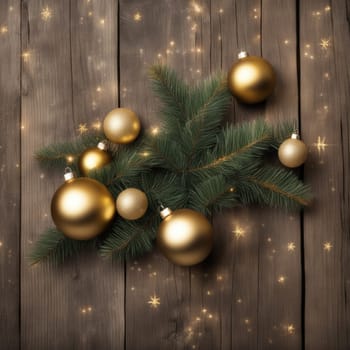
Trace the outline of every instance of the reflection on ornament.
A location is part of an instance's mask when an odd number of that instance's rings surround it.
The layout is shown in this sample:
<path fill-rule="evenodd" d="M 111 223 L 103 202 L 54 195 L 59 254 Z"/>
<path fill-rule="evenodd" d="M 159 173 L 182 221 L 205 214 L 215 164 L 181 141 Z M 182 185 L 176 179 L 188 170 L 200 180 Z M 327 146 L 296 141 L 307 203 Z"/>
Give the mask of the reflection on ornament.
<path fill-rule="evenodd" d="M 113 219 L 115 212 L 115 205 L 113 197 L 104 185 L 93 179 L 83 177 L 77 179 L 68 167 L 65 176 L 65 183 L 57 189 L 52 199 L 51 206 L 51 212 L 53 220 L 59 230 L 61 230 L 67 237 L 78 240 L 86 240 L 94 238 L 105 230 Z"/>
<path fill-rule="evenodd" d="M 135 140 L 138 136 L 140 132 L 141 128 L 140 120 L 136 114 L 132 110 L 125 108 L 116 108 L 108 113 L 104 120 L 103 125 L 104 132 L 108 140 L 115 143 L 120 144 L 126 144 L 131 142 Z"/>
<path fill-rule="evenodd" d="M 198 212 L 190 209 L 179 209 L 172 212 L 169 208 L 165 208 L 161 212 L 162 221 L 158 229 L 157 236 L 157 243 L 159 248 L 168 259 L 175 264 L 185 266 L 189 266 L 197 264 L 204 260 L 208 256 L 212 249 L 213 243 L 213 231 L 212 226 L 205 216 Z"/>
<path fill-rule="evenodd" d="M 88 149 L 83 152 L 79 158 L 78 164 L 80 172 L 86 177 L 89 173 L 91 171 L 99 169 L 108 164 L 112 161 L 112 157 L 107 150 L 107 146 L 105 142 L 99 142 L 97 147 L 93 147 Z"/>
<path fill-rule="evenodd" d="M 238 62 L 234 63 L 228 75 L 228 84 L 232 94 L 242 102 L 249 104 L 259 103 L 265 100 L 273 91 L 275 84 L 275 74 L 271 65 L 271 64 L 261 57 L 252 56 L 248 56 L 247 52 L 241 52 L 238 56 Z"/>
<path fill-rule="evenodd" d="M 119 215 L 125 219 L 130 220 L 135 220 L 140 218 L 146 213 L 148 206 L 148 200 L 146 194 L 142 191 L 138 189 L 134 188 L 128 188 L 120 193 L 117 198 L 116 203 L 117 211 Z"/>
<path fill-rule="evenodd" d="M 299 138 L 298 134 L 293 133 L 291 137 L 283 142 L 280 146 L 278 150 L 278 156 L 281 163 L 287 167 L 292 168 L 298 167 L 302 165 L 306 161 L 308 152 L 307 146 Z"/>

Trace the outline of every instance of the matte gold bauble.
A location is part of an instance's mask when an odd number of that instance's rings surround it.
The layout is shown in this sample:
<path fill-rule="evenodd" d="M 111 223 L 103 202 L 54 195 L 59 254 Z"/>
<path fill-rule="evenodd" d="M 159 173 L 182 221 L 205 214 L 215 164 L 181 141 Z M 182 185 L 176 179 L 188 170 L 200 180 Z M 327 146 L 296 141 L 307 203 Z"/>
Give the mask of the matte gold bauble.
<path fill-rule="evenodd" d="M 239 60 L 235 63 L 233 65 L 228 75 L 228 84 L 232 94 L 242 102 L 249 104 L 259 103 L 265 100 L 273 91 L 275 84 L 275 74 L 271 65 L 271 64 L 261 57 L 250 56 L 245 52 L 241 52 L 238 56 Z"/>
<path fill-rule="evenodd" d="M 283 142 L 280 146 L 278 150 L 278 156 L 281 163 L 287 167 L 292 168 L 298 167 L 302 165 L 306 161 L 307 157 L 308 151 L 307 147 L 304 142 L 298 139 L 298 135 L 294 133 L 291 137 Z"/>
<path fill-rule="evenodd" d="M 90 171 L 99 169 L 111 162 L 112 158 L 111 154 L 107 150 L 107 145 L 103 142 L 99 142 L 97 147 L 93 147 L 88 149 L 83 152 L 79 158 L 78 164 L 80 172 L 85 176 L 89 176 L 88 175 Z"/>
<path fill-rule="evenodd" d="M 131 142 L 135 140 L 139 134 L 141 128 L 140 121 L 138 117 L 132 110 L 125 108 L 116 108 L 109 112 L 105 118 L 103 123 L 103 127 L 105 135 L 107 139 L 114 143 L 121 144 L 126 144 Z"/>
<path fill-rule="evenodd" d="M 116 203 L 117 211 L 119 215 L 125 219 L 130 220 L 135 220 L 140 218 L 146 213 L 148 206 L 148 201 L 147 197 L 144 192 L 138 189 L 134 188 L 128 188 L 120 193 L 117 198 Z"/>
<path fill-rule="evenodd" d="M 172 212 L 168 207 L 160 212 L 163 219 L 158 229 L 157 236 L 157 244 L 162 253 L 173 263 L 182 266 L 191 266 L 200 263 L 208 256 L 212 249 L 213 243 L 213 230 L 212 226 L 205 216 L 198 212 L 190 209 L 179 209 Z"/>
<path fill-rule="evenodd" d="M 104 185 L 93 179 L 84 177 L 80 178 L 75 178 L 72 172 L 70 171 L 65 174 L 65 182 L 55 193 L 52 199 L 51 206 L 51 212 L 53 220 L 59 230 L 60 230 L 68 237 L 77 240 L 86 240 L 91 239 L 102 233 L 108 226 L 114 217 L 115 211 L 115 202 L 112 196 L 108 190 Z"/>

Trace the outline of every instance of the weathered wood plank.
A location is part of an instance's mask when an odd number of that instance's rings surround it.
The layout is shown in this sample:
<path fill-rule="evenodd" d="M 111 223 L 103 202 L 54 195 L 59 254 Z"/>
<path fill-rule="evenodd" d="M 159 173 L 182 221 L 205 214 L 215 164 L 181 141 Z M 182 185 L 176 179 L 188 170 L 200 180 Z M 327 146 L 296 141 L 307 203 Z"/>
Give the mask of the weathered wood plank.
<path fill-rule="evenodd" d="M 259 248 L 259 348 L 284 349 L 302 349 L 302 275 L 300 233 L 300 213 L 287 213 L 280 210 L 267 209 L 263 211 L 259 220 L 262 224 Z M 265 118 L 272 123 L 283 121 L 293 121 L 298 128 L 298 80 L 296 48 L 298 44 L 296 21 L 297 15 L 296 0 L 281 1 L 264 0 L 262 4 L 261 20 L 262 24 L 261 43 L 263 57 L 269 60 L 275 68 L 277 76 L 277 82 L 274 95 L 266 102 Z"/>
<path fill-rule="evenodd" d="M 216 331 L 216 341 L 220 349 L 253 349 L 257 348 L 258 332 L 258 294 L 259 238 L 254 223 L 256 215 L 255 211 L 250 209 L 235 209 L 216 216 L 214 223 L 218 238 L 216 250 L 216 256 L 211 273 L 211 280 L 208 284 L 217 285 L 217 294 L 215 298 L 208 298 L 214 306 L 209 306 L 216 310 L 218 321 Z M 260 20 L 253 17 L 260 13 L 260 4 L 253 1 L 223 1 L 220 5 L 213 3 L 211 13 L 212 32 L 211 67 L 222 68 L 223 72 L 228 72 L 240 51 L 244 50 L 253 55 L 260 55 Z M 254 106 L 245 106 L 234 100 L 233 109 L 228 119 L 234 123 L 253 119 L 262 115 L 261 109 Z"/>
<path fill-rule="evenodd" d="M 208 34 L 203 34 L 202 31 L 209 33 L 209 11 L 204 18 L 202 12 L 197 12 L 193 6 L 184 1 L 160 2 L 155 6 L 153 0 L 139 2 L 121 1 L 120 6 L 120 46 L 121 54 L 120 58 L 121 106 L 131 107 L 140 115 L 144 127 L 157 124 L 157 120 L 154 116 L 157 108 L 155 97 L 150 91 L 150 85 L 147 78 L 147 70 L 150 64 L 160 62 L 165 63 L 174 68 L 190 82 L 200 77 L 204 68 L 207 72 L 209 68 L 209 59 L 203 58 L 202 47 L 208 39 Z M 192 331 L 193 315 L 191 301 L 191 285 L 189 269 L 176 267 L 158 253 L 154 252 L 149 256 L 127 265 L 126 304 L 126 349 L 190 349 L 194 345 Z M 160 304 L 157 309 L 153 309 L 146 303 L 153 294 L 160 297 Z M 198 3 L 200 9 L 204 3 Z"/>
<path fill-rule="evenodd" d="M 1 297 L 0 308 L 0 339 L 1 347 L 10 350 L 19 348 L 19 308 L 20 282 L 19 269 L 20 261 L 19 257 L 20 225 L 18 218 L 20 213 L 20 102 L 20 1 L 1 1 L 0 6 L 0 125 L 0 204 L 0 293 Z"/>
<path fill-rule="evenodd" d="M 45 18 L 40 2 L 23 2 L 23 50 L 29 53 L 23 57 L 23 79 L 22 114 L 24 129 L 22 135 L 22 185 L 22 258 L 22 302 L 21 343 L 23 349 L 73 349 L 122 348 L 124 343 L 124 273 L 123 266 L 112 266 L 111 262 L 102 262 L 91 254 L 83 255 L 56 269 L 44 264 L 30 269 L 24 258 L 42 229 L 51 224 L 49 205 L 52 194 L 62 181 L 62 176 L 53 174 L 49 176 L 41 171 L 32 156 L 34 151 L 43 145 L 74 138 L 79 123 L 85 123 L 89 126 L 117 104 L 117 3 L 109 1 L 82 1 L 76 2 L 51 0 L 44 4 L 52 15 Z"/>
<path fill-rule="evenodd" d="M 304 221 L 306 285 L 305 292 L 305 349 L 350 349 L 349 326 L 349 305 L 348 300 L 350 275 L 348 267 L 350 259 L 349 232 L 349 103 L 350 74 L 348 61 L 350 43 L 349 32 L 349 3 L 345 1 L 306 1 L 300 2 L 300 50 L 301 70 L 300 74 L 301 84 L 301 122 L 304 139 L 310 146 L 310 158 L 305 167 L 305 179 L 312 184 L 315 194 L 315 202 L 312 208 L 306 212 Z"/>
<path fill-rule="evenodd" d="M 257 347 L 284 348 L 299 348 L 301 343 L 301 279 L 299 228 L 298 216 L 291 217 L 292 223 L 287 215 L 269 210 L 259 210 L 253 208 L 247 210 L 233 211 L 231 215 L 226 214 L 217 218 L 216 227 L 224 238 L 220 237 L 223 256 L 212 265 L 216 266 L 216 279 L 229 281 L 222 282 L 221 297 L 215 302 L 222 306 L 220 325 L 215 333 L 221 333 L 221 348 L 234 347 L 252 349 Z M 296 62 L 294 52 L 296 45 L 296 10 L 294 0 L 284 4 L 287 9 L 283 8 L 282 2 L 273 3 L 264 1 L 261 6 L 255 2 L 227 2 L 221 3 L 220 7 L 214 5 L 211 16 L 212 30 L 212 68 L 220 64 L 224 71 L 228 70 L 239 51 L 243 49 L 254 55 L 262 55 L 271 61 L 275 68 L 279 77 L 278 86 L 275 94 L 266 105 L 246 106 L 235 103 L 232 120 L 239 121 L 265 116 L 271 122 L 293 118 L 297 120 L 298 104 Z M 293 326 L 293 336 L 291 340 L 286 337 L 288 324 Z M 288 253 L 288 242 L 293 242 L 297 249 L 292 253 Z M 227 333 L 225 325 L 231 323 L 232 337 Z M 277 283 L 280 275 L 286 279 L 286 283 Z M 233 238 L 243 230 L 244 238 Z M 215 286 L 215 272 L 210 280 Z M 288 71 L 284 69 L 284 62 L 288 62 Z M 287 225 L 282 234 L 279 229 Z M 227 312 L 228 304 L 232 312 Z M 284 29 L 275 31 L 276 27 Z"/>

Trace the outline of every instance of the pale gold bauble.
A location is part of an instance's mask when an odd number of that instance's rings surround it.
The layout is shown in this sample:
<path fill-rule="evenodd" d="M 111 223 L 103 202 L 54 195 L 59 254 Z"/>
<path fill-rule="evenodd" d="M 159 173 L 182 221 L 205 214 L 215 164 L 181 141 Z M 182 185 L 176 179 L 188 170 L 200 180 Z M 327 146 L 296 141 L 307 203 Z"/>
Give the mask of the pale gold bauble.
<path fill-rule="evenodd" d="M 278 156 L 281 163 L 287 167 L 292 168 L 298 167 L 302 165 L 306 161 L 308 153 L 307 147 L 303 141 L 299 140 L 297 134 L 292 134 L 292 137 L 284 141 L 280 146 L 278 150 Z"/>
<path fill-rule="evenodd" d="M 98 147 L 93 147 L 88 149 L 83 152 L 79 158 L 78 164 L 80 172 L 85 176 L 88 176 L 89 172 L 95 170 L 99 169 L 108 164 L 112 161 L 112 155 L 107 151 L 105 143 L 101 142 L 96 146 Z"/>
<path fill-rule="evenodd" d="M 112 195 L 104 185 L 93 179 L 84 177 L 76 179 L 71 171 L 65 174 L 65 183 L 59 187 L 52 198 L 51 207 L 52 218 L 58 229 L 62 231 L 67 237 L 77 240 L 86 240 L 91 239 L 102 233 L 108 226 L 114 217 L 115 211 L 115 202 Z"/>
<path fill-rule="evenodd" d="M 168 208 L 161 211 L 161 216 L 163 220 L 160 225 L 157 232 L 157 244 L 160 250 L 172 263 L 183 266 L 190 266 L 195 265 L 201 262 L 208 256 L 212 249 L 213 243 L 213 230 L 212 226 L 205 216 L 198 212 L 190 209 L 178 209 L 173 212 Z"/>
<path fill-rule="evenodd" d="M 263 101 L 272 94 L 275 84 L 275 74 L 271 64 L 261 57 L 249 56 L 246 52 L 242 52 L 238 55 L 239 59 L 236 63 L 234 63 L 228 75 L 228 84 L 232 94 L 244 103 L 251 104 L 258 103 Z"/>
<path fill-rule="evenodd" d="M 140 121 L 138 117 L 132 110 L 125 108 L 116 108 L 109 112 L 105 118 L 103 123 L 103 127 L 105 135 L 107 139 L 114 143 L 121 144 L 126 144 L 131 142 L 135 140 L 138 136 L 141 128 Z"/>
<path fill-rule="evenodd" d="M 142 217 L 146 213 L 148 206 L 148 200 L 146 194 L 142 191 L 138 189 L 134 188 L 128 188 L 120 193 L 117 198 L 116 203 L 117 211 L 119 215 L 125 219 L 130 220 L 136 220 Z"/>

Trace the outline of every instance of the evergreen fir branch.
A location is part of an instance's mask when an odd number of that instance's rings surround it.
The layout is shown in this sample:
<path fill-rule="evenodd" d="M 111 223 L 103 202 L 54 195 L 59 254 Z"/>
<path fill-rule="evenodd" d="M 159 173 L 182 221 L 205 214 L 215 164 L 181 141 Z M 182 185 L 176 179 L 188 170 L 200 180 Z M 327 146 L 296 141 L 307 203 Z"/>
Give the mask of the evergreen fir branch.
<path fill-rule="evenodd" d="M 231 208 L 240 205 L 239 198 L 236 189 L 232 185 L 228 184 L 224 176 L 218 175 L 210 178 L 197 184 L 196 187 L 191 190 L 190 195 L 189 204 L 190 208 L 200 211 L 206 215 L 210 215 L 215 212 L 219 212 L 225 208 Z"/>
<path fill-rule="evenodd" d="M 295 125 L 296 123 L 291 121 L 287 121 L 285 122 L 281 122 L 271 127 L 272 133 L 272 140 L 271 147 L 277 151 L 279 147 L 282 142 L 291 137 L 292 133 L 296 131 Z"/>
<path fill-rule="evenodd" d="M 144 149 L 144 153 L 153 164 L 155 166 L 161 168 L 166 169 L 177 172 L 181 172 L 182 168 L 184 168 L 186 163 L 186 159 L 180 142 L 172 137 L 167 133 L 165 133 L 155 137 L 147 143 Z"/>
<path fill-rule="evenodd" d="M 138 221 L 131 221 L 117 220 L 111 228 L 108 236 L 99 247 L 100 256 L 124 259 L 128 260 L 144 254 L 152 249 L 156 230 L 156 226 L 153 221 L 153 226 L 151 220 L 141 223 Z"/>
<path fill-rule="evenodd" d="M 100 169 L 90 172 L 89 176 L 105 184 L 107 187 L 117 185 L 125 181 L 129 178 L 139 176 L 143 172 L 148 172 L 153 165 L 144 153 L 140 151 L 137 147 L 132 147 L 128 148 L 123 146 L 114 153 L 114 157 L 111 163 Z"/>
<path fill-rule="evenodd" d="M 35 158 L 44 166 L 48 168 L 62 168 L 66 166 L 74 161 L 76 162 L 80 154 L 88 148 L 95 146 L 102 140 L 104 139 L 103 133 L 88 133 L 81 136 L 75 141 L 55 144 L 50 145 L 43 148 L 35 153 Z"/>
<path fill-rule="evenodd" d="M 180 121 L 185 121 L 188 115 L 190 102 L 189 89 L 177 76 L 176 72 L 165 66 L 160 65 L 156 65 L 151 67 L 149 75 L 152 83 L 153 90 L 160 99 L 163 105 L 162 112 L 163 117 L 165 117 L 168 123 L 166 127 L 169 131 L 177 128 Z"/>
<path fill-rule="evenodd" d="M 211 79 L 206 80 L 204 83 L 197 87 L 191 95 L 192 101 L 192 113 L 189 119 L 186 123 L 182 133 L 182 144 L 188 160 L 188 166 L 192 161 L 195 156 L 200 156 L 200 152 L 216 145 L 216 137 L 220 130 L 222 120 L 230 105 L 232 97 L 227 87 L 226 82 L 221 75 L 219 75 Z"/>
<path fill-rule="evenodd" d="M 147 193 L 151 210 L 158 213 L 160 204 L 161 204 L 172 209 L 177 209 L 186 206 L 188 199 L 188 189 L 185 182 L 185 178 L 181 175 L 159 169 L 155 172 L 150 172 L 146 174 L 142 174 L 141 185 L 142 189 Z"/>
<path fill-rule="evenodd" d="M 197 176 L 204 178 L 210 177 L 213 173 L 227 176 L 231 176 L 233 172 L 238 170 L 247 163 L 260 162 L 265 152 L 270 149 L 272 137 L 271 130 L 265 122 L 261 120 L 252 122 L 244 123 L 237 127 L 230 125 L 223 129 L 221 133 L 217 137 L 217 145 L 213 151 L 209 151 L 199 164 L 194 167 L 188 169 L 188 172 L 192 173 Z"/>
<path fill-rule="evenodd" d="M 307 206 L 311 203 L 311 194 L 309 186 L 305 185 L 292 171 L 283 169 L 283 168 L 266 165 L 251 174 L 242 174 L 242 176 L 237 183 L 237 190 L 243 204 L 259 204 L 277 208 L 283 208 L 289 210 L 295 210 Z"/>
<path fill-rule="evenodd" d="M 64 236 L 62 232 L 55 228 L 48 228 L 44 234 L 43 233 L 37 242 L 36 242 L 34 247 L 29 256 L 29 260 L 32 266 L 45 260 L 49 261 L 55 265 L 58 265 L 62 263 L 68 258 L 78 253 L 82 247 L 87 245 L 87 241 L 78 241 L 70 239 Z"/>

